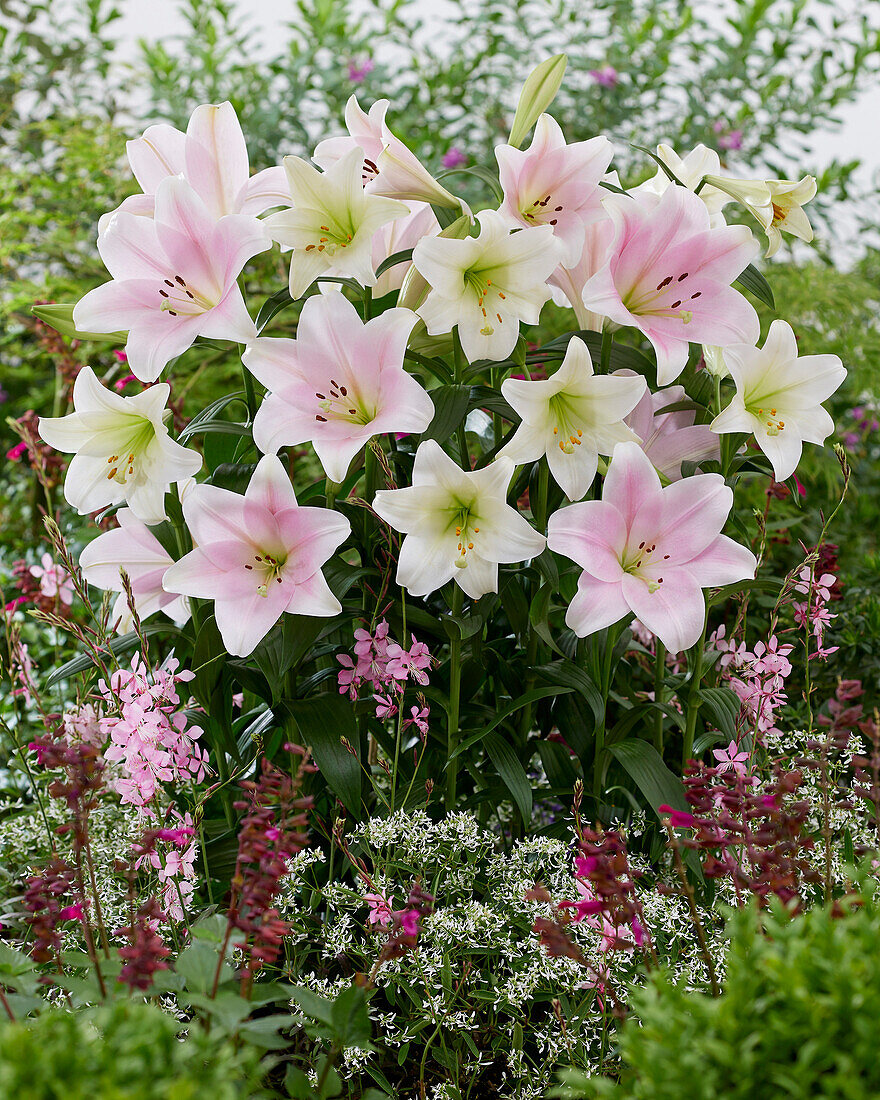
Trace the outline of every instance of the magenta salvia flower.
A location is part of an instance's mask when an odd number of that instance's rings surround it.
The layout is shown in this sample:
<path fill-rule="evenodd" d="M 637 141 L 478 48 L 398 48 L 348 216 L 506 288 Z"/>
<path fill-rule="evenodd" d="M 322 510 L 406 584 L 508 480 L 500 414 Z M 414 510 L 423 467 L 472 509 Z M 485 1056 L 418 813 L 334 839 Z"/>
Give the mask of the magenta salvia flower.
<path fill-rule="evenodd" d="M 618 229 L 608 263 L 586 283 L 583 294 L 585 306 L 619 324 L 638 328 L 653 344 L 657 359 L 657 382 L 662 386 L 674 381 L 686 364 L 690 341 L 727 348 L 731 344 L 755 344 L 759 335 L 759 319 L 752 305 L 729 284 L 758 256 L 759 247 L 749 228 L 742 226 L 710 227 L 710 214 L 701 199 L 684 187 L 670 186 L 661 197 L 610 195 L 604 202 Z"/>

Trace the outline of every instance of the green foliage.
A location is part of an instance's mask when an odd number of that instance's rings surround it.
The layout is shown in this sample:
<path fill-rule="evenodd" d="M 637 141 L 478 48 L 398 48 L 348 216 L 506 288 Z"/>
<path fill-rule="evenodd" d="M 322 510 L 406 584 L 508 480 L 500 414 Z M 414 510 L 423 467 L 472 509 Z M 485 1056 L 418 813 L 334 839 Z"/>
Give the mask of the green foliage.
<path fill-rule="evenodd" d="M 880 960 L 876 948 L 880 919 L 877 901 L 868 895 L 861 906 L 842 913 L 841 906 L 818 908 L 793 919 L 780 909 L 766 915 L 751 909 L 738 913 L 730 922 L 731 943 L 723 992 L 719 998 L 689 991 L 685 981 L 674 982 L 662 971 L 651 976 L 645 989 L 633 997 L 638 1019 L 624 1025 L 619 1039 L 623 1066 L 620 1085 L 598 1080 L 574 1084 L 555 1095 L 571 1097 L 602 1096 L 648 1100 L 752 1100 L 756 1097 L 827 1097 L 869 1100 L 880 1093 L 880 1068 L 876 1056 L 876 1022 L 880 1008 Z"/>
<path fill-rule="evenodd" d="M 189 1029 L 186 1043 L 180 1041 L 181 1022 L 154 1006 L 121 1000 L 115 1004 L 73 1012 L 62 1009 L 46 1012 L 32 1020 L 7 1024 L 0 1028 L 0 1095 L 31 1100 L 159 1100 L 243 1100 L 264 1095 L 256 1080 L 256 1054 L 246 1047 L 236 1050 L 229 1042 L 213 1040 L 198 1026 Z"/>

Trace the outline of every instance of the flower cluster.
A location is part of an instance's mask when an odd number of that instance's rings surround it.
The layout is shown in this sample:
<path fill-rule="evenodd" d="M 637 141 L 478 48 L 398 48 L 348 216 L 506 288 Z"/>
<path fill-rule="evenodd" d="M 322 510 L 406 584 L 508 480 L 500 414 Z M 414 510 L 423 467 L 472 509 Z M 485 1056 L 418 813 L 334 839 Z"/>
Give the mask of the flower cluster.
<path fill-rule="evenodd" d="M 744 641 L 738 644 L 726 637 L 725 628 L 722 624 L 710 637 L 710 645 L 721 654 L 719 661 L 726 682 L 738 697 L 741 707 L 739 725 L 743 735 L 750 734 L 759 740 L 775 730 L 778 713 L 788 698 L 784 690 L 786 678 L 791 675 L 793 666 L 788 658 L 794 648 L 792 644 L 780 643 L 776 635 L 771 635 L 767 642 L 757 641 L 753 651 L 748 650 Z"/>
<path fill-rule="evenodd" d="M 806 857 L 814 842 L 805 829 L 809 808 L 808 801 L 796 798 L 802 783 L 802 773 L 775 766 L 772 777 L 762 785 L 737 769 L 692 762 L 685 772 L 685 793 L 691 812 L 674 810 L 667 806 L 660 807 L 673 827 L 690 830 L 689 835 L 677 838 L 681 846 L 703 852 L 703 873 L 709 878 L 729 879 L 741 904 L 746 894 L 752 894 L 763 904 L 771 894 L 795 907 L 803 902 L 803 882 L 818 882 L 818 875 Z"/>
<path fill-rule="evenodd" d="M 196 742 L 202 730 L 188 725 L 180 703 L 176 685 L 192 680 L 193 674 L 185 670 L 177 672 L 178 662 L 172 658 L 153 671 L 138 654 L 134 656 L 129 669 L 120 669 L 112 674 L 109 685 L 101 679 L 99 689 L 106 704 L 113 707 L 118 703 L 118 713 L 109 713 L 100 720 L 101 734 L 110 741 L 104 753 L 105 761 L 118 766 L 119 777 L 115 779 L 114 786 L 122 801 L 144 809 L 153 800 L 161 783 L 172 783 L 179 785 L 201 781 L 206 772 L 207 754 Z"/>
<path fill-rule="evenodd" d="M 816 648 L 814 652 L 808 652 L 809 659 L 825 660 L 838 650 L 838 646 L 826 647 L 824 643 L 825 631 L 836 616 L 829 611 L 828 606 L 831 600 L 831 593 L 837 579 L 831 572 L 817 574 L 816 565 L 803 567 L 799 575 L 794 591 L 806 596 L 806 600 L 793 602 L 792 609 L 795 622 L 815 639 Z"/>
<path fill-rule="evenodd" d="M 366 683 L 371 686 L 377 717 L 381 719 L 391 719 L 397 714 L 407 682 L 411 680 L 422 687 L 429 685 L 428 670 L 433 662 L 428 646 L 411 635 L 412 645 L 408 650 L 389 638 L 389 625 L 383 618 L 372 632 L 363 628 L 355 629 L 354 657 L 340 653 L 336 658 L 342 667 L 336 675 L 340 694 L 347 694 L 351 700 L 357 699 L 360 688 Z M 422 736 L 426 735 L 430 708 L 422 701 L 421 706 L 411 706 L 410 717 L 404 720 L 404 729 L 414 724 Z"/>

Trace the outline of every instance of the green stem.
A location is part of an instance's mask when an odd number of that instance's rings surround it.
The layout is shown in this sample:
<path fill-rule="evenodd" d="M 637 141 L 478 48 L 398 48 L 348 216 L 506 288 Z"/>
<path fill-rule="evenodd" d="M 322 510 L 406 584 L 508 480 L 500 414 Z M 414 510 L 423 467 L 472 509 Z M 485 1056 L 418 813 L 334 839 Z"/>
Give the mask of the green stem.
<path fill-rule="evenodd" d="M 666 648 L 659 638 L 655 638 L 654 698 L 655 703 L 664 703 L 664 683 L 666 660 Z M 663 726 L 664 714 L 658 707 L 655 711 L 654 742 L 658 752 L 662 755 L 663 751 Z"/>
<path fill-rule="evenodd" d="M 257 410 L 257 404 L 253 378 L 248 369 L 242 363 L 242 373 L 249 419 L 252 426 Z"/>
<path fill-rule="evenodd" d="M 701 703 L 700 691 L 703 667 L 703 659 L 708 618 L 708 608 L 704 617 L 703 631 L 693 651 L 693 659 L 689 664 L 690 682 L 682 758 L 683 769 L 692 757 L 696 725 Z"/>
<path fill-rule="evenodd" d="M 457 793 L 457 783 L 459 764 L 458 758 L 450 759 L 458 744 L 459 736 L 460 683 L 461 675 L 461 640 L 460 627 L 455 622 L 450 643 L 450 677 L 448 723 L 446 806 L 448 812 L 455 808 Z M 452 616 L 457 620 L 461 616 L 463 597 L 462 589 L 453 581 L 453 589 Z"/>
<path fill-rule="evenodd" d="M 600 365 L 600 372 L 604 374 L 609 372 L 610 367 L 611 353 L 613 342 L 613 333 L 608 328 L 604 328 L 602 334 L 602 339 Z"/>

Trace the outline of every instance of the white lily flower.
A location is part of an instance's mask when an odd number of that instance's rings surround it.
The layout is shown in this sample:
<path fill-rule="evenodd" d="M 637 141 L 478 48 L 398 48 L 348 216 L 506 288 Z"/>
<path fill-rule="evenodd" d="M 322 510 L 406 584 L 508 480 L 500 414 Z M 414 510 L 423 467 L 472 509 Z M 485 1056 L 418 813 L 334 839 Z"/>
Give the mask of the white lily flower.
<path fill-rule="evenodd" d="M 775 253 L 782 244 L 781 231 L 787 232 L 807 242 L 813 241 L 812 227 L 802 207 L 814 198 L 817 192 L 817 182 L 814 176 L 806 175 L 800 181 L 778 180 L 768 180 L 767 185 L 771 194 L 772 220 L 766 228 L 768 240 L 767 258 Z"/>
<path fill-rule="evenodd" d="M 397 583 L 416 596 L 427 595 L 453 578 L 472 600 L 498 589 L 498 563 L 511 563 L 529 559 L 544 551 L 546 540 L 513 508 L 506 503 L 506 492 L 514 471 L 513 463 L 504 457 L 477 471 L 463 471 L 433 439 L 422 442 L 416 453 L 411 487 L 377 492 L 373 503 L 374 511 L 394 529 L 405 534 L 398 558 Z"/>
<path fill-rule="evenodd" d="M 659 144 L 656 150 L 657 156 L 686 188 L 697 193 L 710 212 L 712 226 L 725 225 L 722 208 L 732 200 L 738 201 L 748 208 L 764 226 L 770 215 L 770 192 L 767 183 L 757 180 L 744 180 L 721 175 L 721 163 L 717 152 L 700 143 L 682 158 L 667 144 Z M 656 175 L 635 189 L 634 193 L 662 195 L 673 182 L 661 167 Z"/>
<path fill-rule="evenodd" d="M 193 476 L 202 466 L 201 456 L 171 440 L 163 419 L 171 388 L 165 383 L 157 384 L 139 394 L 127 397 L 113 393 L 100 384 L 91 368 L 87 366 L 78 373 L 73 390 L 74 412 L 61 418 L 39 418 L 39 433 L 45 442 L 61 451 L 75 453 L 67 472 L 64 488 L 66 500 L 83 515 L 126 500 L 136 518 L 149 525 L 165 520 L 164 494 L 170 484 Z"/>
<path fill-rule="evenodd" d="M 518 464 L 533 462 L 546 455 L 551 474 L 571 501 L 582 500 L 596 475 L 599 454 L 610 456 L 618 442 L 639 442 L 639 437 L 623 423 L 623 418 L 635 408 L 646 390 L 645 379 L 637 375 L 594 375 L 589 350 L 577 337 L 570 339 L 562 365 L 548 381 L 526 381 L 509 378 L 502 383 L 502 394 L 523 420 L 511 440 L 499 453 L 499 457 L 508 457 Z"/>
<path fill-rule="evenodd" d="M 746 345 L 732 345 L 724 349 L 724 358 L 736 386 L 736 392 L 731 402 L 712 422 L 711 429 L 718 434 L 737 432 L 754 433 L 756 442 L 772 463 L 776 480 L 783 481 L 794 473 L 801 457 L 803 441 L 822 445 L 834 428 L 833 420 L 821 404 L 839 388 L 848 373 L 837 355 L 798 356 L 797 341 L 791 328 L 785 321 L 777 320 L 771 324 L 763 349 Z"/>
<path fill-rule="evenodd" d="M 299 157 L 287 156 L 283 160 L 292 199 L 292 207 L 269 216 L 264 223 L 271 237 L 285 248 L 293 248 L 288 288 L 292 297 L 298 299 L 319 276 L 350 277 L 365 287 L 375 285 L 376 279 L 372 258 L 374 233 L 387 223 L 408 214 L 409 208 L 402 202 L 365 193 L 362 184 L 364 153 L 359 147 L 354 147 L 324 172 L 320 172 Z"/>
<path fill-rule="evenodd" d="M 537 323 L 542 307 L 550 296 L 547 280 L 559 262 L 558 245 L 550 225 L 524 229 L 511 234 L 503 217 L 496 210 L 478 213 L 479 237 L 460 240 L 437 237 L 420 240 L 414 249 L 413 265 L 433 288 L 417 310 L 432 336 L 450 332 L 457 324 L 463 352 L 471 362 L 481 359 L 503 360 L 511 354 L 518 338 L 520 322 Z"/>

